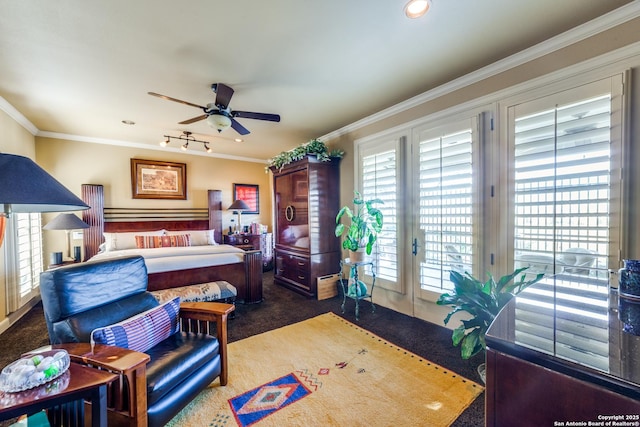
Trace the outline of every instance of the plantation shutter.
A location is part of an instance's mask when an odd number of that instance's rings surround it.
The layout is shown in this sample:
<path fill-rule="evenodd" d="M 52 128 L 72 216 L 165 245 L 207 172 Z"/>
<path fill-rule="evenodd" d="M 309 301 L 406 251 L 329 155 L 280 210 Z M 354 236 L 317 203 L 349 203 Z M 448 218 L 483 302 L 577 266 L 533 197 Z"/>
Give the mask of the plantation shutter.
<path fill-rule="evenodd" d="M 608 369 L 609 338 L 608 333 L 608 274 L 610 253 L 617 253 L 619 243 L 611 233 L 612 221 L 618 211 L 613 203 L 619 191 L 619 182 L 612 182 L 612 116 L 611 83 L 590 87 L 509 108 L 510 125 L 513 130 L 514 192 L 514 267 L 528 267 L 527 274 L 545 273 L 542 283 L 518 298 L 516 309 L 516 338 L 521 344 L 533 346 L 559 356 L 602 369 Z"/>
<path fill-rule="evenodd" d="M 383 226 L 371 255 L 376 271 L 376 285 L 392 290 L 401 290 L 400 286 L 399 257 L 398 251 L 399 231 L 398 199 L 399 189 L 399 147 L 404 137 L 376 140 L 359 146 L 360 192 L 365 200 L 380 199 L 385 203 L 374 205 L 383 213 Z M 372 271 L 365 272 L 370 275 Z"/>
<path fill-rule="evenodd" d="M 428 137 L 432 132 L 426 131 L 421 135 L 418 147 L 419 175 L 418 180 L 419 190 L 419 222 L 420 232 L 424 234 L 424 257 L 420 263 L 419 279 L 421 289 L 440 293 L 454 288 L 448 277 L 450 270 L 473 272 L 474 244 L 474 218 L 477 213 L 473 211 L 474 201 L 474 127 L 462 128 L 437 137 Z M 470 126 L 468 119 L 463 125 Z"/>
<path fill-rule="evenodd" d="M 12 268 L 8 268 L 7 272 L 12 276 L 7 281 L 9 288 L 7 293 L 9 297 L 7 301 L 8 312 L 16 311 L 38 293 L 40 274 L 42 270 L 42 264 L 41 214 L 37 213 L 13 213 L 11 217 L 14 231 L 12 242 L 6 242 L 12 247 L 15 257 L 11 259 Z"/>

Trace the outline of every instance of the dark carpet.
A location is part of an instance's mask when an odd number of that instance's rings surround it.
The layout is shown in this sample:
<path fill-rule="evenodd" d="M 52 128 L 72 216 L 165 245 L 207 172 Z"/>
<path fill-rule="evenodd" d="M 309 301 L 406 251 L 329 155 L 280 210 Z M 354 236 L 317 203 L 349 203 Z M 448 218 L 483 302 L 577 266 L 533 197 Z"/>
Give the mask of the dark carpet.
<path fill-rule="evenodd" d="M 460 356 L 459 349 L 451 345 L 451 331 L 443 327 L 398 313 L 377 305 L 373 314 L 368 301 L 361 302 L 359 321 L 355 320 L 354 301 L 348 298 L 343 315 L 341 311 L 342 295 L 320 301 L 307 298 L 280 286 L 273 284 L 273 272 L 265 272 L 263 288 L 264 301 L 258 304 L 245 305 L 237 304 L 235 318 L 231 319 L 228 326 L 229 342 L 235 341 L 313 317 L 328 312 L 333 312 L 385 339 L 392 343 L 474 381 L 481 382 L 475 368 L 484 361 L 481 354 L 469 360 L 463 360 Z M 26 315 L 1 335 L 0 340 L 2 351 L 0 355 L 0 366 L 3 367 L 20 357 L 22 353 L 48 344 L 48 337 L 41 304 L 38 304 Z M 452 426 L 465 427 L 484 425 L 484 392 L 472 404 L 456 421 Z"/>

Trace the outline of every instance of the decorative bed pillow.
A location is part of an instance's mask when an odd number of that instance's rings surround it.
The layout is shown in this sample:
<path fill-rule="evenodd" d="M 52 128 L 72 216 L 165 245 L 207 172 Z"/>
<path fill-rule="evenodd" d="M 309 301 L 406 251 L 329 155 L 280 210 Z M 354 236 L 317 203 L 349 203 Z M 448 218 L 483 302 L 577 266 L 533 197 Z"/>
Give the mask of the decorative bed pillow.
<path fill-rule="evenodd" d="M 137 246 L 135 236 L 163 236 L 165 232 L 164 228 L 159 230 L 146 232 L 134 232 L 112 233 L 103 233 L 105 240 L 105 251 L 121 250 L 128 249 L 135 249 Z"/>
<path fill-rule="evenodd" d="M 144 352 L 171 336 L 179 330 L 179 315 L 180 297 L 177 297 L 165 303 L 118 323 L 93 330 L 91 334 L 91 345 L 98 344 L 110 345 L 125 348 L 136 351 Z"/>
<path fill-rule="evenodd" d="M 154 236 L 135 236 L 136 243 L 136 247 L 140 249 L 147 248 L 177 247 L 184 247 L 191 246 L 191 236 L 188 234 L 179 234 L 174 235 Z"/>
<path fill-rule="evenodd" d="M 172 235 L 189 234 L 191 237 L 191 246 L 217 245 L 214 236 L 214 228 L 209 230 L 193 230 L 171 231 L 166 231 L 166 235 L 170 236 Z"/>

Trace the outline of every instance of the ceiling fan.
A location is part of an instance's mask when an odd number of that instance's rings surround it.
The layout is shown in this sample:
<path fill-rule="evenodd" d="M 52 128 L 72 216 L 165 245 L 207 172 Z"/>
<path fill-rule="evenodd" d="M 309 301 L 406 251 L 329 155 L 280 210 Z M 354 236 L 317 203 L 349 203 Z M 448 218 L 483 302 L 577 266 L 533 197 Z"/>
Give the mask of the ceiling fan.
<path fill-rule="evenodd" d="M 251 133 L 235 119 L 236 117 L 279 122 L 281 116 L 273 114 L 231 110 L 229 104 L 234 92 L 232 88 L 222 83 L 213 83 L 211 87 L 216 96 L 215 102 L 203 106 L 153 92 L 147 94 L 168 100 L 199 108 L 203 110 L 204 114 L 178 123 L 181 124 L 189 124 L 206 119 L 209 125 L 215 128 L 220 132 L 230 127 L 237 131 L 241 135 L 245 135 Z"/>

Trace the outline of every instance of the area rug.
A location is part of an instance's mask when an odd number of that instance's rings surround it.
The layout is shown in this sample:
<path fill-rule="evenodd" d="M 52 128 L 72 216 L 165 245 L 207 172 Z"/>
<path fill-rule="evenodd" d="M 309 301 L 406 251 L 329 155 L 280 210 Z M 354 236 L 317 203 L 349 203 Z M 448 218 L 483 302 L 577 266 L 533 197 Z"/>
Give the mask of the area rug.
<path fill-rule="evenodd" d="M 170 426 L 209 426 L 213 427 L 254 426 L 448 426 L 464 411 L 483 390 L 482 386 L 390 343 L 332 313 L 327 313 L 320 316 L 229 344 L 229 379 L 227 387 L 220 387 L 217 381 L 204 391 L 171 421 Z"/>

